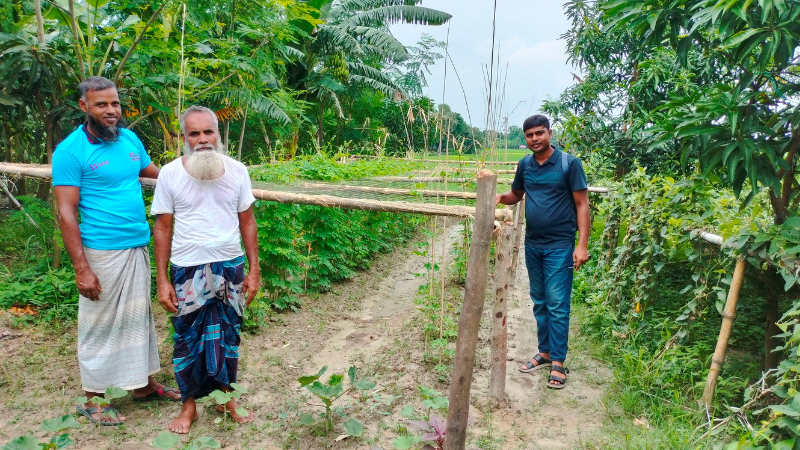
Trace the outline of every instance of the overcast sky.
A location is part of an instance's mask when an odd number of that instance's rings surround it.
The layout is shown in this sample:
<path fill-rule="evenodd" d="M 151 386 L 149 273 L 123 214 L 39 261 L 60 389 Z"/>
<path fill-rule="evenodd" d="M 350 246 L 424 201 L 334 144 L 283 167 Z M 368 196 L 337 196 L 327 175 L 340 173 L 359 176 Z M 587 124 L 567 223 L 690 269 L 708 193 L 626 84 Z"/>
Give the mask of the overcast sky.
<path fill-rule="evenodd" d="M 574 81 L 570 72 L 580 73 L 566 62 L 565 43 L 558 37 L 570 27 L 560 1 L 544 0 L 497 0 L 496 41 L 499 45 L 500 63 L 504 71 L 508 63 L 508 73 L 505 91 L 509 111 L 516 109 L 509 117 L 509 125 L 521 125 L 526 116 L 538 112 L 541 102 L 549 96 L 554 99 Z M 493 1 L 424 0 L 420 5 L 453 14 L 450 22 L 449 51 L 465 89 L 473 126 L 485 128 L 486 104 L 482 66 L 491 62 Z M 438 26 L 399 24 L 391 27 L 392 32 L 404 45 L 416 45 L 422 33 L 427 33 L 438 40 L 446 41 L 448 25 Z M 451 66 L 447 72 L 445 102 L 469 121 L 464 95 Z M 441 104 L 444 76 L 444 59 L 440 59 L 428 79 L 427 95 Z"/>

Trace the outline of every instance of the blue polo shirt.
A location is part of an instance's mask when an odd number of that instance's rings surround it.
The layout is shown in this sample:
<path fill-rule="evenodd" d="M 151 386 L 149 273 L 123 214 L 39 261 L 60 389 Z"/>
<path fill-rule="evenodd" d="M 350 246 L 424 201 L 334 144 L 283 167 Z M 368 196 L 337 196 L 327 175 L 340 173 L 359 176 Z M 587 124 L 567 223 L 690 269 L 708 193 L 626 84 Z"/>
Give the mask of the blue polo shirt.
<path fill-rule="evenodd" d="M 587 189 L 587 179 L 580 160 L 568 154 L 565 172 L 561 151 L 556 150 L 542 165 L 531 155 L 520 160 L 512 186 L 512 190 L 525 190 L 526 245 L 541 249 L 565 249 L 574 247 L 577 228 L 577 216 L 572 192 Z"/>
<path fill-rule="evenodd" d="M 80 188 L 79 210 L 81 219 L 80 227 L 83 246 L 100 250 L 119 250 L 145 246 L 149 244 L 150 232 L 146 219 L 145 208 L 138 173 L 149 165 L 151 161 L 138 137 L 130 130 L 120 128 L 120 136 L 113 142 L 103 142 L 86 131 L 83 124 L 56 147 L 52 161 L 53 186 L 74 186 Z"/>

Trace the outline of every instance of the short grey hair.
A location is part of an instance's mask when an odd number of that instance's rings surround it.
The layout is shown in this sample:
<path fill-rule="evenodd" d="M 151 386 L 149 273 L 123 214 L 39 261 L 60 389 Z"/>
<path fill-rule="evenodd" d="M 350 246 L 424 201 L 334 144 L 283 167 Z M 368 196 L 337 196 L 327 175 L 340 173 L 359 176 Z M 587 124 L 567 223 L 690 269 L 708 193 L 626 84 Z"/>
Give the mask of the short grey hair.
<path fill-rule="evenodd" d="M 185 125 L 186 117 L 192 114 L 197 113 L 206 113 L 211 116 L 216 130 L 219 130 L 218 121 L 217 117 L 213 110 L 209 108 L 203 106 L 197 105 L 192 105 L 186 109 L 183 113 L 180 118 L 180 127 L 181 131 L 185 136 Z"/>
<path fill-rule="evenodd" d="M 116 85 L 110 80 L 104 77 L 97 76 L 93 76 L 88 78 L 79 84 L 78 89 L 82 100 L 86 101 L 86 93 L 92 91 L 101 91 L 112 88 L 117 90 Z"/>

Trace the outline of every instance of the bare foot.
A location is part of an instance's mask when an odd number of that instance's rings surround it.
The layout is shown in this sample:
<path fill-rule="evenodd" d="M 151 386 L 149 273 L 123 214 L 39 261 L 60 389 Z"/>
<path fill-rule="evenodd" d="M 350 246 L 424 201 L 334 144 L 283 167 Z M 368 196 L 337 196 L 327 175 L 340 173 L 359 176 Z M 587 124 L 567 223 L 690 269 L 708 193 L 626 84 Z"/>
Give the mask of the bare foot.
<path fill-rule="evenodd" d="M 171 432 L 179 434 L 187 434 L 190 430 L 193 422 L 199 419 L 199 416 L 196 410 L 196 405 L 193 397 L 184 402 L 182 410 L 179 416 L 170 423 L 168 427 Z"/>
<path fill-rule="evenodd" d="M 248 412 L 248 415 L 244 417 L 237 413 L 236 409 L 240 407 L 238 403 L 231 399 L 223 408 L 222 404 L 217 406 L 217 411 L 230 414 L 234 421 L 238 423 L 251 423 L 254 419 L 254 415 L 252 412 Z"/>

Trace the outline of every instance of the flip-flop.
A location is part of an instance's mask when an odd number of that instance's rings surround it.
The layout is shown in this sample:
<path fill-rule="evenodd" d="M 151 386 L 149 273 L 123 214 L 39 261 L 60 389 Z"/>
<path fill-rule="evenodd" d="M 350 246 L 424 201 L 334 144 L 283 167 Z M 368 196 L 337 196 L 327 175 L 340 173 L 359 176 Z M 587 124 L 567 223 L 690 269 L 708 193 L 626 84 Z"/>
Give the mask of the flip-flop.
<path fill-rule="evenodd" d="M 520 372 L 527 373 L 540 368 L 545 367 L 551 366 L 552 361 L 543 357 L 539 354 L 538 354 L 533 357 L 534 362 L 536 360 L 536 364 L 530 361 L 525 362 L 525 363 L 519 370 Z"/>
<path fill-rule="evenodd" d="M 566 378 L 552 375 L 550 375 L 547 382 L 548 387 L 554 389 L 563 389 L 566 385 Z M 564 375 L 569 374 L 569 369 L 559 366 L 553 365 L 551 368 L 552 371 L 556 371 Z M 555 381 L 559 384 L 554 384 L 549 381 Z"/>
<path fill-rule="evenodd" d="M 145 401 L 155 399 L 165 400 L 167 401 L 180 402 L 182 398 L 174 399 L 166 396 L 165 393 L 172 392 L 181 393 L 176 389 L 168 387 L 164 387 L 156 390 L 147 395 L 140 397 L 132 396 L 134 401 Z"/>
<path fill-rule="evenodd" d="M 101 411 L 105 414 L 113 413 L 112 417 L 116 418 L 119 414 L 117 410 L 111 407 L 104 407 L 101 409 L 97 407 L 86 407 L 81 404 L 76 406 L 77 411 L 86 417 L 92 422 L 104 426 L 119 426 L 125 422 L 117 420 L 113 421 L 102 421 L 97 419 L 92 416 Z"/>

